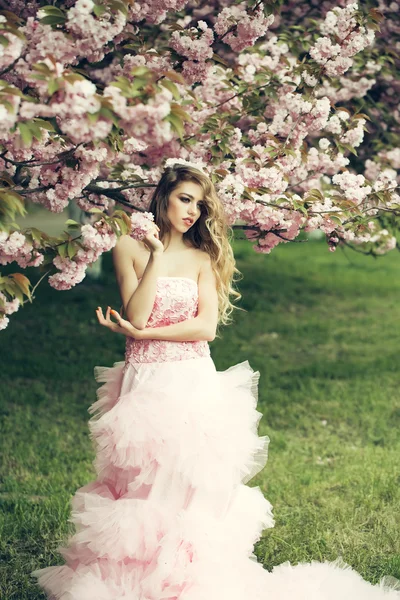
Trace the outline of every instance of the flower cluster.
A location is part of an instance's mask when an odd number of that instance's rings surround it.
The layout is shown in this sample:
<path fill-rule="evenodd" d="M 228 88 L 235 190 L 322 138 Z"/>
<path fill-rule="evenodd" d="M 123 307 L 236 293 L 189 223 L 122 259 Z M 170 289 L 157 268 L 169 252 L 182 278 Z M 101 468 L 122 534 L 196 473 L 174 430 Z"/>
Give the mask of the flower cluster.
<path fill-rule="evenodd" d="M 325 37 L 319 38 L 309 51 L 310 55 L 318 64 L 323 65 L 326 74 L 330 77 L 335 77 L 343 75 L 353 64 L 352 57 L 363 50 L 368 46 L 372 44 L 375 38 L 375 32 L 371 29 L 358 25 L 356 17 L 358 6 L 356 3 L 351 3 L 343 8 L 338 7 L 327 13 L 325 20 L 321 25 L 320 30 Z M 331 37 L 326 36 L 332 36 L 336 42 L 333 43 Z"/>
<path fill-rule="evenodd" d="M 165 20 L 169 10 L 173 13 L 182 10 L 189 0 L 148 0 L 145 2 L 132 2 L 129 15 L 131 21 L 141 22 L 144 19 L 150 23 L 158 24 Z"/>
<path fill-rule="evenodd" d="M 9 315 L 15 313 L 19 309 L 20 305 L 20 301 L 16 298 L 10 301 L 6 299 L 8 298 L 0 291 L 0 330 L 5 329 L 10 321 L 6 315 Z"/>
<path fill-rule="evenodd" d="M 130 235 L 132 238 L 140 241 L 144 239 L 144 237 L 154 229 L 154 215 L 149 212 L 136 212 L 130 215 L 131 224 L 131 228 Z"/>
<path fill-rule="evenodd" d="M 246 7 L 246 2 L 241 4 L 224 8 L 219 15 L 214 25 L 214 29 L 221 37 L 224 36 L 224 42 L 228 44 L 234 51 L 239 52 L 248 47 L 253 46 L 256 40 L 265 35 L 269 27 L 274 21 L 274 15 L 265 16 L 261 7 L 256 10 L 247 12 Z"/>
<path fill-rule="evenodd" d="M 333 183 L 337 184 L 344 193 L 345 197 L 349 200 L 353 201 L 357 205 L 363 202 L 367 196 L 371 193 L 372 189 L 370 185 L 366 185 L 366 181 L 364 176 L 360 174 L 357 175 L 346 171 L 342 173 L 334 175 L 332 179 Z"/>
<path fill-rule="evenodd" d="M 88 263 L 75 261 L 69 258 L 63 258 L 59 256 L 56 256 L 53 261 L 54 266 L 60 271 L 52 275 L 48 278 L 49 285 L 58 290 L 67 290 L 79 283 L 84 279 Z"/>
<path fill-rule="evenodd" d="M 173 100 L 173 96 L 171 92 L 165 88 L 148 101 L 147 104 L 140 103 L 130 106 L 126 97 L 118 86 L 111 84 L 104 89 L 104 97 L 111 105 L 114 111 L 120 119 L 120 125 L 131 144 L 138 143 L 137 150 L 145 150 L 151 145 L 161 146 L 174 138 L 170 122 L 164 119 L 171 113 L 171 104 Z"/>
<path fill-rule="evenodd" d="M 98 19 L 92 12 L 95 6 L 94 0 L 77 0 L 74 6 L 70 8 L 67 14 L 67 28 L 70 33 L 80 40 L 80 53 L 85 51 L 87 60 L 93 62 L 99 61 L 103 59 L 107 50 L 108 43 L 114 39 L 122 31 L 126 24 L 126 17 L 123 13 L 119 11 L 112 13 L 107 9 Z"/>
<path fill-rule="evenodd" d="M 111 250 L 115 245 L 117 241 L 117 237 L 110 226 L 102 218 L 93 225 L 87 223 L 81 227 L 81 241 L 80 246 L 73 258 L 57 256 L 53 259 L 53 265 L 60 271 L 49 277 L 49 284 L 57 290 L 67 290 L 81 282 L 85 276 L 87 266 L 97 260 L 102 253 Z"/>
<path fill-rule="evenodd" d="M 170 47 L 174 49 L 179 54 L 188 59 L 183 62 L 183 74 L 186 80 L 191 84 L 204 80 L 212 66 L 205 62 L 213 57 L 213 53 L 212 44 L 214 40 L 214 34 L 204 21 L 199 21 L 195 27 L 181 31 L 174 31 L 169 42 Z"/>
<path fill-rule="evenodd" d="M 10 32 L 2 30 L 2 24 L 6 23 L 7 19 L 2 15 L 0 15 L 0 32 L 4 39 L 4 43 L 0 44 L 0 69 L 6 68 L 9 64 L 14 62 L 17 58 L 21 56 L 22 51 L 24 47 L 24 40 Z"/>
<path fill-rule="evenodd" d="M 3 231 L 0 231 L 0 264 L 6 265 L 7 264 L 15 261 L 20 267 L 25 268 L 29 266 L 38 266 L 43 262 L 44 256 L 38 250 L 34 248 L 33 244 L 27 240 L 26 236 L 18 231 L 9 234 Z"/>

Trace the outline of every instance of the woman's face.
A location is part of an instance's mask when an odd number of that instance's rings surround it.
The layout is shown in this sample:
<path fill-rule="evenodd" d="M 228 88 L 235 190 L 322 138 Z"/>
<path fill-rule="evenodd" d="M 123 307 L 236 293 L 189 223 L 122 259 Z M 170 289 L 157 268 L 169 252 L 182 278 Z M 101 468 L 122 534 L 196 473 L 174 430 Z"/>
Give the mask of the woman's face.
<path fill-rule="evenodd" d="M 184 233 L 190 229 L 199 218 L 204 204 L 203 197 L 203 189 L 199 184 L 192 181 L 183 181 L 170 193 L 167 214 L 172 226 L 178 231 Z"/>

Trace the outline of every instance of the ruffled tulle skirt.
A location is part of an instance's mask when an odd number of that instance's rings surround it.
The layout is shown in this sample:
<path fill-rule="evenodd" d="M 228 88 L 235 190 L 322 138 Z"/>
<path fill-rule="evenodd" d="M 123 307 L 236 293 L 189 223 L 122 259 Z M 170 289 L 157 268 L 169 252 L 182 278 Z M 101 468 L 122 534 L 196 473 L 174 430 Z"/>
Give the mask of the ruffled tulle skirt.
<path fill-rule="evenodd" d="M 59 550 L 66 564 L 36 570 L 32 574 L 51 600 L 365 600 L 400 599 L 400 587 L 396 581 L 383 580 L 375 587 L 365 581 L 353 570 L 339 560 L 333 563 L 283 564 L 269 573 L 257 561 L 252 549 L 264 530 L 274 524 L 270 505 L 258 487 L 250 487 L 245 484 L 266 465 L 269 437 L 257 435 L 261 413 L 256 410 L 259 372 L 254 372 L 246 361 L 221 372 L 217 372 L 210 356 L 175 362 L 134 364 L 119 362 L 112 367 L 95 367 L 95 377 L 102 384 L 97 393 L 97 400 L 88 410 L 93 415 L 89 422 L 90 434 L 94 444 L 96 479 L 76 491 L 72 499 L 71 521 L 75 531 Z"/>

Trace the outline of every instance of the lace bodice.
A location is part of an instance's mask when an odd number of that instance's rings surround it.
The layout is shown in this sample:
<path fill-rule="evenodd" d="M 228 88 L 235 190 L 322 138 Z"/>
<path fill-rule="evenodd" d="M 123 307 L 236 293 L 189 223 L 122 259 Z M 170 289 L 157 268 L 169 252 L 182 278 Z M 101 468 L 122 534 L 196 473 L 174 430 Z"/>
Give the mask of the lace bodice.
<path fill-rule="evenodd" d="M 177 323 L 196 316 L 198 309 L 198 283 L 192 279 L 184 277 L 157 277 L 157 291 L 152 311 L 147 323 L 146 327 L 159 327 Z M 137 340 L 128 337 L 126 343 L 126 352 L 125 356 L 126 362 L 137 363 L 176 361 L 200 357 L 209 356 L 210 352 L 207 341 L 191 341 L 181 342 L 165 340 Z"/>

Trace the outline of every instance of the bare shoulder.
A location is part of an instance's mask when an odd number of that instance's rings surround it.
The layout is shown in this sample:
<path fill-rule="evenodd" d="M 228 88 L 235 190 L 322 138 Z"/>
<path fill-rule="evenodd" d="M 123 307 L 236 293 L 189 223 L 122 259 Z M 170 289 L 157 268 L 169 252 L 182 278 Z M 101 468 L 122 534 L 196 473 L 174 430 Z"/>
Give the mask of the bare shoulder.
<path fill-rule="evenodd" d="M 198 256 L 201 269 L 202 268 L 206 268 L 211 266 L 211 257 L 206 251 L 198 249 L 195 251 L 198 252 Z"/>
<path fill-rule="evenodd" d="M 214 278 L 214 274 L 213 271 L 211 258 L 209 254 L 207 252 L 200 250 L 199 253 L 199 275 L 203 277 L 209 277 L 212 279 Z"/>
<path fill-rule="evenodd" d="M 121 235 L 117 241 L 117 242 L 113 249 L 113 253 L 118 254 L 122 253 L 130 255 L 133 259 L 139 250 L 139 242 L 128 235 Z"/>

